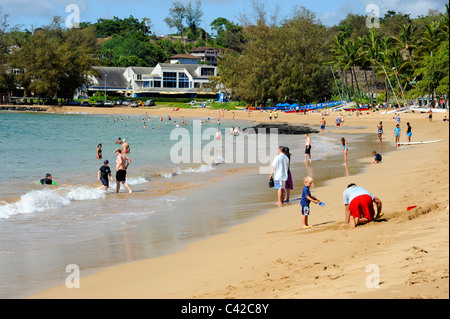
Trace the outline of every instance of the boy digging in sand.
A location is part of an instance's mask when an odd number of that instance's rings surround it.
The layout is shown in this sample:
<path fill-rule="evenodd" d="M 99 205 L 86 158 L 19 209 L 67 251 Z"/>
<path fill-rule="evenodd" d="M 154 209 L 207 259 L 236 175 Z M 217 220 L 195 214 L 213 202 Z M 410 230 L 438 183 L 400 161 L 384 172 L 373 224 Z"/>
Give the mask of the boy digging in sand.
<path fill-rule="evenodd" d="M 305 185 L 302 192 L 302 195 L 300 203 L 301 207 L 302 218 L 303 228 L 310 228 L 312 227 L 308 225 L 308 217 L 310 212 L 310 208 L 309 206 L 311 201 L 315 202 L 316 203 L 320 202 L 318 199 L 311 195 L 310 190 L 310 188 L 313 182 L 312 178 L 308 176 L 309 177 L 305 177 L 304 182 Z"/>

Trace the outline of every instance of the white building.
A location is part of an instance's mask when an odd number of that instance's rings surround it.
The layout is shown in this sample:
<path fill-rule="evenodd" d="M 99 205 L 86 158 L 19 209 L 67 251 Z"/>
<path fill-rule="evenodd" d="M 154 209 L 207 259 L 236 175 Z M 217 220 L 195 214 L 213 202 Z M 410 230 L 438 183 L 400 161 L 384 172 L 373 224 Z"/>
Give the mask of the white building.
<path fill-rule="evenodd" d="M 165 64 L 161 63 L 153 67 L 130 67 L 126 68 L 114 67 L 92 67 L 97 71 L 99 75 L 90 77 L 90 85 L 79 94 L 85 93 L 90 96 L 97 91 L 107 92 L 107 95 L 122 95 L 132 97 L 161 97 L 165 96 L 193 98 L 197 95 L 201 94 L 207 97 L 216 95 L 216 92 L 212 93 L 202 92 L 201 88 L 203 84 L 209 83 L 209 76 L 217 76 L 217 67 L 208 65 L 196 64 Z"/>

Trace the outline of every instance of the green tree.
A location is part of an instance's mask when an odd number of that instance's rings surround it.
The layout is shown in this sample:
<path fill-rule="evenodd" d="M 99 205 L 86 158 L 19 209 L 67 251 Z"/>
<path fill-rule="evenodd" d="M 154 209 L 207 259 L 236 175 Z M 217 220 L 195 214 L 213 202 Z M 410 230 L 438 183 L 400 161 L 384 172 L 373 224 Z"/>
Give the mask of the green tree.
<path fill-rule="evenodd" d="M 184 31 L 185 27 L 184 23 L 184 19 L 186 15 L 186 8 L 181 2 L 177 1 L 172 3 L 172 6 L 169 11 L 169 16 L 167 16 L 164 20 L 168 26 L 172 29 L 173 28 L 177 30 L 178 34 L 180 34 L 184 39 Z"/>
<path fill-rule="evenodd" d="M 31 92 L 38 97 L 60 97 L 68 99 L 73 97 L 75 91 L 83 84 L 87 83 L 87 75 L 95 73 L 92 69 L 95 50 L 96 38 L 92 28 L 79 30 L 75 29 L 63 31 L 57 27 L 53 28 L 48 27 L 34 33 L 24 45 L 10 56 L 9 66 L 23 70 L 17 77 L 17 81 L 25 88 L 26 92 Z"/>
<path fill-rule="evenodd" d="M 321 100 L 331 96 L 332 75 L 328 67 L 323 64 L 326 59 L 326 54 L 328 49 L 326 41 L 317 41 L 317 39 L 326 39 L 327 31 L 316 19 L 314 14 L 304 8 L 295 11 L 292 18 L 284 20 L 279 26 L 273 25 L 268 26 L 263 18 L 265 12 L 259 11 L 257 25 L 251 25 L 247 28 L 246 41 L 241 54 L 228 54 L 219 64 L 219 71 L 223 82 L 228 87 L 232 87 L 233 97 L 264 105 L 269 98 L 274 103 L 286 100 L 304 103 Z"/>
<path fill-rule="evenodd" d="M 189 3 L 185 8 L 185 18 L 187 26 L 189 27 L 195 39 L 199 36 L 198 31 L 200 24 L 202 20 L 203 12 L 201 8 L 201 0 L 196 0 L 195 3 L 195 7 L 190 1 Z"/>
<path fill-rule="evenodd" d="M 236 51 L 241 52 L 243 44 L 245 43 L 245 39 L 243 33 L 243 28 L 233 22 L 231 22 L 224 18 L 221 17 L 214 20 L 210 25 L 212 30 L 215 31 L 216 42 L 218 46 L 228 48 Z"/>

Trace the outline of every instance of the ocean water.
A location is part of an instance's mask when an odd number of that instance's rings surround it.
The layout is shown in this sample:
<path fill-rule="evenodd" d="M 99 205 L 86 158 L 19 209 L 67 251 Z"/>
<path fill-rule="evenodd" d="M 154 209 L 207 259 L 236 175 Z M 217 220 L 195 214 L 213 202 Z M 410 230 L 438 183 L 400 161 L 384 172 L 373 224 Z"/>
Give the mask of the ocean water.
<path fill-rule="evenodd" d="M 225 147 L 217 154 L 203 156 L 208 162 L 184 163 L 173 163 L 173 149 L 178 145 L 193 145 L 195 138 L 208 131 L 213 133 L 219 128 L 223 139 L 230 139 L 228 131 L 231 126 L 249 127 L 252 123 L 224 120 L 218 127 L 214 119 L 186 119 L 188 125 L 176 129 L 175 120 L 180 124 L 181 119 L 173 116 L 170 122 L 166 117 L 129 116 L 0 112 L 0 137 L 2 144 L 0 151 L 3 181 L 0 188 L 0 298 L 20 297 L 53 284 L 64 283 L 66 264 L 76 264 L 87 271 L 123 262 L 167 254 L 183 247 L 186 243 L 219 233 L 234 225 L 249 220 L 273 207 L 274 192 L 267 187 L 267 175 L 258 174 L 261 163 L 238 163 L 226 160 Z M 277 144 L 289 146 L 292 154 L 291 168 L 298 190 L 304 176 L 314 174 L 317 186 L 331 178 L 360 172 L 361 165 L 350 166 L 350 173 L 342 169 L 340 136 L 313 134 L 313 166 L 304 165 L 304 136 L 278 136 Z M 103 159 L 108 159 L 114 175 L 116 140 L 120 136 L 131 144 L 131 161 L 126 180 L 135 193 L 129 195 L 123 189 L 119 194 L 115 194 L 115 182 L 107 192 L 98 189 L 97 172 L 103 161 L 96 158 L 97 144 L 102 143 Z M 346 135 L 352 146 L 352 156 L 359 158 L 369 157 L 370 151 L 378 146 L 375 135 Z M 56 186 L 39 186 L 38 181 L 47 173 L 52 173 Z M 235 154 L 246 153 L 246 145 L 231 137 Z M 170 139 L 180 128 L 191 135 L 192 140 Z M 192 160 L 195 156 L 191 150 L 188 155 Z M 204 125 L 195 126 L 202 120 Z M 211 141 L 205 139 L 203 146 Z M 267 137 L 266 149 L 270 141 Z"/>

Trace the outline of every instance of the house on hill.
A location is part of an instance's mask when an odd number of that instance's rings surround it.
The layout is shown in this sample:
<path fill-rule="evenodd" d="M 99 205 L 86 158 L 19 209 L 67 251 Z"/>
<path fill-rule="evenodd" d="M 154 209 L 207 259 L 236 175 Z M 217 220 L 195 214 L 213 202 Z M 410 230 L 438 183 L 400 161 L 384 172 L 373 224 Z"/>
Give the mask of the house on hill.
<path fill-rule="evenodd" d="M 169 57 L 169 60 L 170 64 L 197 64 L 200 62 L 201 58 L 201 57 L 196 56 L 188 54 L 179 54 Z"/>
<path fill-rule="evenodd" d="M 160 63 L 153 67 L 129 67 L 125 68 L 115 67 L 94 67 L 98 74 L 97 76 L 90 76 L 90 84 L 81 90 L 78 94 L 92 96 L 96 91 L 106 92 L 107 95 L 114 96 L 143 97 L 174 97 L 193 98 L 199 95 L 206 98 L 216 98 L 217 92 L 202 91 L 202 85 L 209 83 L 209 76 L 217 76 L 217 67 L 209 65 L 199 64 L 186 64 Z"/>

